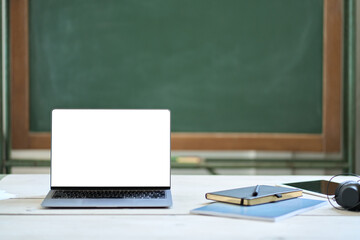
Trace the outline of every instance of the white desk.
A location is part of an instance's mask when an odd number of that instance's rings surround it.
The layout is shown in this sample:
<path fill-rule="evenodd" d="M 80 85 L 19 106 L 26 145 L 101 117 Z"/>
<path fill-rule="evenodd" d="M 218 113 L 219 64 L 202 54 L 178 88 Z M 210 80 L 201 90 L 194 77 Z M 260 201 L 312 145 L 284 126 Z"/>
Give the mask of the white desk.
<path fill-rule="evenodd" d="M 360 239 L 360 213 L 335 210 L 329 205 L 275 223 L 251 220 L 194 215 L 189 214 L 190 210 L 210 202 L 203 197 L 206 192 L 259 184 L 275 184 L 283 182 L 319 179 L 329 179 L 329 177 L 309 176 L 172 176 L 173 207 L 169 209 L 41 209 L 40 204 L 49 189 L 49 175 L 8 175 L 0 181 L 0 189 L 17 195 L 16 199 L 0 200 L 0 239 L 105 239 L 221 239 L 350 239 Z M 303 195 L 309 198 L 318 198 L 310 195 Z"/>

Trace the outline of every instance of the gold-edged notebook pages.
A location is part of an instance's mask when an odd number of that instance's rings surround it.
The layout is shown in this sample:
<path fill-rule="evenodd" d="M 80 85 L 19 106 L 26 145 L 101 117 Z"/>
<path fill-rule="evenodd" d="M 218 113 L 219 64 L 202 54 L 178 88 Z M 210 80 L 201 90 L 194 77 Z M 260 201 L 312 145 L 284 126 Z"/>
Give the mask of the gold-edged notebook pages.
<path fill-rule="evenodd" d="M 241 188 L 232 189 L 228 190 L 206 193 L 205 197 L 210 200 L 249 206 L 272 202 L 294 198 L 302 196 L 302 190 L 298 189 L 282 187 L 274 186 L 263 185 L 259 185 L 258 192 L 257 196 L 253 196 L 256 186 Z"/>

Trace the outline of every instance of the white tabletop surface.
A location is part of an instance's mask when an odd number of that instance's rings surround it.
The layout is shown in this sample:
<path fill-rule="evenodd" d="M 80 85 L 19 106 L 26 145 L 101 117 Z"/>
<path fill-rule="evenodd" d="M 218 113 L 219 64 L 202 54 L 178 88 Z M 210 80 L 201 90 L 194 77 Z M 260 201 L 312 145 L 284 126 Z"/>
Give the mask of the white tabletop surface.
<path fill-rule="evenodd" d="M 336 210 L 329 205 L 277 222 L 270 222 L 242 219 L 194 215 L 189 214 L 190 210 L 211 202 L 204 198 L 205 193 L 214 191 L 260 184 L 267 184 L 271 185 L 286 182 L 311 180 L 316 179 L 330 179 L 325 176 L 182 176 L 178 175 L 172 176 L 172 184 L 173 206 L 169 209 L 42 209 L 40 204 L 50 188 L 49 183 L 49 175 L 8 175 L 0 181 L 0 189 L 8 193 L 15 194 L 14 198 L 0 201 L 0 239 L 156 239 L 273 239 L 360 239 L 360 213 Z M 303 194 L 305 198 L 324 199 L 315 196 Z M 348 179 L 344 177 L 336 180 L 340 181 Z"/>

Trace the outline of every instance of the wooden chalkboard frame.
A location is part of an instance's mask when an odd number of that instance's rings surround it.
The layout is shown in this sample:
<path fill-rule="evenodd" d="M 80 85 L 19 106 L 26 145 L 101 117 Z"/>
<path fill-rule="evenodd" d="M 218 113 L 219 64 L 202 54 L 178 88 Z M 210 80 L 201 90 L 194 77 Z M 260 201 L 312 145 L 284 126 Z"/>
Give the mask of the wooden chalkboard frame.
<path fill-rule="evenodd" d="M 172 133 L 172 150 L 255 150 L 278 151 L 341 152 L 341 121 L 342 75 L 342 53 L 343 31 L 343 0 L 324 0 L 323 53 L 323 121 L 321 134 L 303 134 L 253 133 Z M 10 0 L 10 27 L 11 103 L 11 125 L 12 149 L 50 149 L 50 132 L 31 132 L 29 126 L 29 31 L 28 0 Z"/>

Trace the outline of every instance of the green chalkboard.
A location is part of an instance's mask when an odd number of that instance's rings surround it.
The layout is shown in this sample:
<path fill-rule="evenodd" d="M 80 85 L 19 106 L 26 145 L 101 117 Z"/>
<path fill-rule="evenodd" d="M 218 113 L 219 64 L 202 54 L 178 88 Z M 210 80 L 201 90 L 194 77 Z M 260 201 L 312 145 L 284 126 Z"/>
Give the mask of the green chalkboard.
<path fill-rule="evenodd" d="M 35 132 L 50 131 L 50 109 L 58 108 L 167 108 L 172 110 L 172 131 L 177 132 L 235 132 L 322 133 L 323 0 L 317 0 L 60 0 L 30 0 L 29 5 L 30 97 L 30 130 Z"/>

